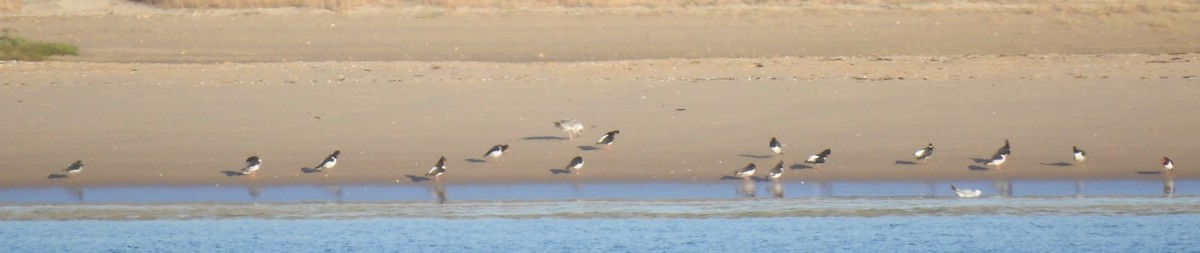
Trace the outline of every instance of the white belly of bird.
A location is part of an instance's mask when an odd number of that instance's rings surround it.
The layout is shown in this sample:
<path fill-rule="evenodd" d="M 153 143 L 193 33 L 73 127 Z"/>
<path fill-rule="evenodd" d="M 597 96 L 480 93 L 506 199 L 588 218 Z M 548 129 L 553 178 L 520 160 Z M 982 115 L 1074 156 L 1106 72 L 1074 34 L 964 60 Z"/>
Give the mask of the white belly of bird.
<path fill-rule="evenodd" d="M 924 156 L 926 150 L 922 149 L 917 151 L 913 154 L 914 156 L 915 157 L 920 158 Z"/>
<path fill-rule="evenodd" d="M 1083 154 L 1079 153 L 1075 153 L 1074 155 L 1074 159 L 1081 162 L 1085 160 L 1086 158 Z"/>
<path fill-rule="evenodd" d="M 969 198 L 979 197 L 981 194 L 981 190 L 975 189 L 960 189 L 955 191 L 955 192 L 958 197 Z"/>

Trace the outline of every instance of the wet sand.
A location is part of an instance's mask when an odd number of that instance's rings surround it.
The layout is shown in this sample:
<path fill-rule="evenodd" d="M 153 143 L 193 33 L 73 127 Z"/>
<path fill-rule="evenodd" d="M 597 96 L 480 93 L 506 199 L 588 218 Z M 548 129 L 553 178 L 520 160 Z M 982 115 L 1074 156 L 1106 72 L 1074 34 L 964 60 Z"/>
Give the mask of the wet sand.
<path fill-rule="evenodd" d="M 0 131 L 0 183 L 3 187 L 233 184 L 243 185 L 415 183 L 441 155 L 450 159 L 446 183 L 716 181 L 750 162 L 758 163 L 760 176 L 782 158 L 789 168 L 782 181 L 843 180 L 1160 179 L 1162 155 L 1176 160 L 1175 178 L 1195 179 L 1188 166 L 1198 159 L 1195 108 L 1200 108 L 1197 30 L 1170 28 L 1199 21 L 1191 15 L 1173 13 L 1094 17 L 1032 13 L 891 12 L 876 16 L 844 11 L 792 18 L 715 14 L 580 16 L 565 15 L 497 16 L 451 15 L 427 19 L 323 13 L 219 12 L 7 17 L 5 24 L 32 38 L 79 43 L 84 54 L 52 63 L 0 63 L 0 116 L 6 124 Z M 988 158 L 1009 138 L 1015 152 L 1003 169 L 987 168 L 972 160 Z M 264 166 L 254 178 L 225 176 L 253 154 L 264 158 Z M 581 120 L 587 127 L 582 139 L 570 140 L 550 123 L 566 118 Z M 343 152 L 337 167 L 325 173 L 302 173 L 335 149 Z M 816 169 L 800 164 L 804 158 L 825 148 L 834 149 L 829 162 Z M 927 164 L 911 164 L 911 153 L 931 141 L 938 148 Z M 588 162 L 580 175 L 553 174 L 577 154 Z M 74 160 L 84 160 L 86 171 L 68 178 L 49 179 Z M 621 133 L 610 151 L 591 145 L 604 132 L 620 129 Z M 494 144 L 513 145 L 498 163 L 481 155 Z M 766 144 L 774 136 L 786 144 L 784 156 L 773 156 Z M 1084 165 L 1070 160 L 1073 144 L 1091 154 Z M 315 27 L 329 27 L 330 34 L 314 32 Z"/>

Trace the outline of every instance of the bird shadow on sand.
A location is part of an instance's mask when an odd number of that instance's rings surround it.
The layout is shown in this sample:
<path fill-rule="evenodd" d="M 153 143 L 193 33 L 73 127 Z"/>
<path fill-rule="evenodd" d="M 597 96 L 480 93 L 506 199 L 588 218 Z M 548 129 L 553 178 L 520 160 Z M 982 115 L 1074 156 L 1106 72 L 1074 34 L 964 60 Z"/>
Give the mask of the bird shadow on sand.
<path fill-rule="evenodd" d="M 486 163 L 487 161 L 482 159 L 470 158 L 463 160 L 470 163 Z"/>
<path fill-rule="evenodd" d="M 522 140 L 537 141 L 555 141 L 568 140 L 569 138 L 560 137 L 556 136 L 531 136 L 527 137 L 521 138 Z"/>
<path fill-rule="evenodd" d="M 901 160 L 895 160 L 894 165 L 917 165 L 918 163 L 913 161 Z"/>
<path fill-rule="evenodd" d="M 430 181 L 431 179 L 428 177 L 412 175 L 405 175 L 410 181 L 415 183 L 416 182 Z"/>
<path fill-rule="evenodd" d="M 318 170 L 314 168 L 304 167 L 303 167 L 300 169 L 303 173 L 308 174 L 319 172 L 323 171 L 322 170 Z"/>
<path fill-rule="evenodd" d="M 47 178 L 48 179 L 59 179 L 66 178 L 69 176 L 65 174 L 49 174 Z"/>
<path fill-rule="evenodd" d="M 790 166 L 789 165 L 789 169 L 795 170 L 806 169 L 815 169 L 813 166 L 806 164 L 797 163 Z"/>
<path fill-rule="evenodd" d="M 990 168 L 982 166 L 976 165 L 971 165 L 966 168 L 972 171 L 986 171 L 990 170 Z"/>
<path fill-rule="evenodd" d="M 1164 173 L 1161 171 L 1136 171 L 1137 174 L 1142 175 L 1160 175 Z"/>
<path fill-rule="evenodd" d="M 221 173 L 228 177 L 241 176 L 245 175 L 241 172 L 239 171 L 235 171 L 225 170 L 227 171 L 223 171 L 219 172 Z"/>
<path fill-rule="evenodd" d="M 976 158 L 972 157 L 974 158 L 970 158 L 973 162 L 978 163 L 986 163 L 992 161 L 993 159 Z"/>
<path fill-rule="evenodd" d="M 1052 166 L 1061 167 L 1065 167 L 1074 166 L 1073 164 L 1065 162 L 1056 162 L 1054 163 L 1040 163 L 1041 165 Z"/>
<path fill-rule="evenodd" d="M 555 168 L 553 169 L 549 169 L 550 173 L 555 174 L 553 175 L 568 174 L 572 173 L 567 169 L 563 169 Z"/>
<path fill-rule="evenodd" d="M 601 149 L 593 146 L 586 145 L 582 145 L 577 147 L 579 148 L 579 149 L 586 152 L 589 151 L 593 151 Z"/>
<path fill-rule="evenodd" d="M 739 156 L 744 157 L 759 159 L 764 159 L 773 157 L 770 155 L 759 155 L 743 154 L 739 154 Z"/>

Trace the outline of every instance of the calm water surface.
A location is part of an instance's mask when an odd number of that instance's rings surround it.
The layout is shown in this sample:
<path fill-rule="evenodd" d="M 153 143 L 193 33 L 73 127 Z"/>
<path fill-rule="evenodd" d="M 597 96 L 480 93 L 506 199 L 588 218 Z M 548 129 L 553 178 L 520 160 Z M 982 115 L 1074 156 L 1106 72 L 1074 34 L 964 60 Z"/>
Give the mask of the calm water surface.
<path fill-rule="evenodd" d="M 798 252 L 964 252 L 1187 252 L 1200 250 L 1200 181 L 1142 181 L 1042 181 L 952 182 L 960 187 L 982 189 L 985 197 L 970 199 L 955 198 L 945 182 L 877 182 L 783 183 L 727 181 L 716 183 L 473 185 L 352 185 L 348 186 L 57 188 L 0 189 L 0 252 L 152 252 L 175 251 L 230 252 L 703 252 L 752 252 L 775 251 Z"/>

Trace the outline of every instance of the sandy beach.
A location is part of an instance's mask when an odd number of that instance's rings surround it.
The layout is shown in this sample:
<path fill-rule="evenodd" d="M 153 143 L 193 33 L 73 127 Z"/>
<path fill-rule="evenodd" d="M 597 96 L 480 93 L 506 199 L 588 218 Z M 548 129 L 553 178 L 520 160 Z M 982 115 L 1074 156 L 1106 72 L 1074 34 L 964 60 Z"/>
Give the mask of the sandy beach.
<path fill-rule="evenodd" d="M 1199 164 L 1200 124 L 1200 29 L 1200 15 L 1168 11 L 1101 13 L 1069 11 L 886 9 L 713 9 L 674 11 L 590 11 L 502 12 L 383 10 L 340 13 L 305 10 L 166 10 L 114 4 L 79 11 L 26 3 L 25 12 L 5 14 L 1 23 L 25 37 L 78 44 L 82 54 L 48 62 L 0 62 L 0 161 L 0 187 L 248 184 L 415 183 L 442 155 L 449 159 L 446 183 L 716 181 L 751 162 L 758 164 L 760 176 L 781 159 L 788 167 L 781 181 L 881 180 L 1106 179 L 1160 179 L 1164 155 L 1176 161 L 1173 178 L 1200 179 L 1190 164 Z M 1009 138 L 1014 153 L 1002 168 L 983 166 L 974 159 L 988 159 Z M 586 125 L 582 139 L 571 140 L 551 123 L 569 117 Z M 225 176 L 255 154 L 265 163 L 256 176 Z M 336 168 L 320 173 L 303 173 L 335 149 L 343 153 Z M 802 165 L 803 159 L 826 148 L 833 149 L 829 162 L 816 169 Z M 576 155 L 588 161 L 580 175 L 554 174 Z M 930 142 L 938 148 L 926 164 L 912 164 L 912 152 Z M 75 160 L 83 160 L 87 169 L 69 178 L 49 179 Z M 592 144 L 611 129 L 622 131 L 609 151 Z M 481 156 L 496 143 L 512 145 L 498 162 Z M 783 155 L 774 155 L 766 146 L 772 136 L 786 144 Z M 1071 159 L 1072 145 L 1086 150 L 1090 157 L 1082 164 Z"/>

